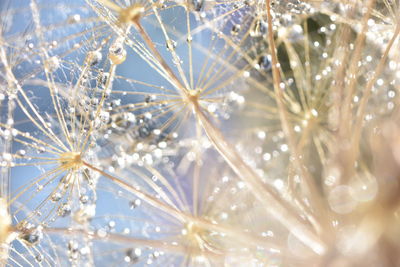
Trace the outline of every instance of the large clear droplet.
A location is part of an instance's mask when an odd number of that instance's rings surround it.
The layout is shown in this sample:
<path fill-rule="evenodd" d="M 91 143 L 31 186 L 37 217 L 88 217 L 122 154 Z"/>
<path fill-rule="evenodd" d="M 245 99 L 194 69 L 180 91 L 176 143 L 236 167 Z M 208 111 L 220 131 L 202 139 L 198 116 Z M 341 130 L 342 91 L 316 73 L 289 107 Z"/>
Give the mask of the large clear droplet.
<path fill-rule="evenodd" d="M 109 51 L 109 57 L 110 61 L 114 64 L 119 64 L 123 63 L 126 59 L 127 52 L 126 51 L 124 48 L 124 39 L 119 38 L 110 46 Z"/>

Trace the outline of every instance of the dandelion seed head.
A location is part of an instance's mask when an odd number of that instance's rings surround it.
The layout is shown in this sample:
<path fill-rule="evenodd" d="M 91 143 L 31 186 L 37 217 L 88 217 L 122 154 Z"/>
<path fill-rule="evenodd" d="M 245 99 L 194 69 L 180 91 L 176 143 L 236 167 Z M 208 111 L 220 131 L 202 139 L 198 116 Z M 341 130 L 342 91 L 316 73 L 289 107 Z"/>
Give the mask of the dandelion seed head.
<path fill-rule="evenodd" d="M 369 9 L 362 3 L 291 1 L 271 1 L 271 10 L 267 11 L 269 1 L 184 1 L 141 3 L 134 1 L 92 0 L 68 5 L 43 1 L 31 1 L 20 9 L 14 2 L 0 15 L 0 126 L 1 198 L 6 191 L 16 237 L 10 244 L 9 262 L 57 265 L 89 266 L 109 263 L 171 265 L 232 265 L 297 264 L 300 259 L 317 265 L 322 254 L 324 263 L 331 264 L 337 254 L 344 265 L 370 263 L 368 255 L 385 256 L 378 240 L 384 240 L 394 252 L 399 243 L 387 236 L 394 236 L 395 203 L 386 190 L 397 188 L 394 182 L 387 186 L 397 167 L 396 139 L 390 139 L 390 152 L 380 156 L 378 147 L 386 147 L 380 136 L 382 120 L 395 119 L 397 104 L 396 49 L 392 49 L 385 60 L 380 61 L 396 27 L 395 3 L 373 3 Z M 370 217 L 387 218 L 387 228 Z M 380 169 L 379 159 L 384 159 L 385 171 Z M 334 251 L 333 257 L 326 258 L 325 251 Z M 354 242 L 364 244 L 354 249 Z"/>

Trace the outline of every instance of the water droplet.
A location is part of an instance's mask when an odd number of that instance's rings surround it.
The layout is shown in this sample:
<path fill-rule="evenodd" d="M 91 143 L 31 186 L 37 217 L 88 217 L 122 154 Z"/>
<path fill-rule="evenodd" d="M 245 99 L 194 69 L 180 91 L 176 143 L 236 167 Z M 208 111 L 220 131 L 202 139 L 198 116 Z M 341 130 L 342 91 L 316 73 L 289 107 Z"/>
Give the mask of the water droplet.
<path fill-rule="evenodd" d="M 57 56 L 54 56 L 49 58 L 45 61 L 45 65 L 46 71 L 51 72 L 53 72 L 57 70 L 60 66 L 60 62 Z"/>
<path fill-rule="evenodd" d="M 75 14 L 71 16 L 68 18 L 68 23 L 71 24 L 79 22 L 81 19 L 80 15 L 79 14 Z"/>
<path fill-rule="evenodd" d="M 80 201 L 82 204 L 86 204 L 88 202 L 89 198 L 87 195 L 81 195 L 80 197 Z"/>
<path fill-rule="evenodd" d="M 89 246 L 85 246 L 80 249 L 80 254 L 83 255 L 88 255 L 90 252 L 90 247 Z"/>
<path fill-rule="evenodd" d="M 259 68 L 262 70 L 269 70 L 271 67 L 271 62 L 268 56 L 264 55 L 262 55 L 258 60 L 257 65 L 258 63 Z"/>
<path fill-rule="evenodd" d="M 89 66 L 94 66 L 98 64 L 102 59 L 102 55 L 100 51 L 94 50 L 96 51 L 92 51 L 88 52 L 87 56 L 85 60 L 86 64 L 91 65 Z"/>
<path fill-rule="evenodd" d="M 67 245 L 68 251 L 68 256 L 71 261 L 74 261 L 78 259 L 79 255 L 79 246 L 78 242 L 74 241 L 75 240 L 70 240 Z"/>
<path fill-rule="evenodd" d="M 268 26 L 266 22 L 262 19 L 261 18 L 257 18 L 253 23 L 253 24 L 250 30 L 250 36 L 253 37 L 260 37 L 267 33 Z"/>
<path fill-rule="evenodd" d="M 238 24 L 236 24 L 232 26 L 231 33 L 233 35 L 238 35 L 239 31 L 240 33 L 241 26 Z"/>
<path fill-rule="evenodd" d="M 58 192 L 54 193 L 51 197 L 51 200 L 55 202 L 59 201 L 61 199 L 62 195 Z"/>
<path fill-rule="evenodd" d="M 64 217 L 68 216 L 71 212 L 71 207 L 68 203 L 64 203 L 58 208 L 57 212 L 58 216 Z"/>
<path fill-rule="evenodd" d="M 204 0 L 188 0 L 188 8 L 190 11 L 194 11 L 198 12 L 201 11 L 202 8 L 204 4 Z"/>
<path fill-rule="evenodd" d="M 124 39 L 120 38 L 119 38 L 110 46 L 109 51 L 109 57 L 110 61 L 114 64 L 119 64 L 123 63 L 126 59 L 127 52 L 126 51 L 124 48 Z"/>
<path fill-rule="evenodd" d="M 104 87 L 107 83 L 108 80 L 110 76 L 111 75 L 107 72 L 100 72 L 98 76 L 97 81 L 99 85 L 99 86 Z M 96 106 L 99 101 L 98 99 L 94 98 L 92 100 L 91 98 L 91 103 L 96 102 Z"/>
<path fill-rule="evenodd" d="M 140 248 L 137 252 L 137 249 L 128 249 L 125 254 L 124 261 L 125 259 L 125 262 L 133 263 L 137 263 L 139 259 L 139 257 L 141 253 Z M 139 252 L 139 255 L 136 253 Z"/>
<path fill-rule="evenodd" d="M 97 231 L 97 235 L 101 238 L 103 238 L 107 237 L 107 232 L 106 230 L 101 228 L 102 229 L 98 229 Z"/>
<path fill-rule="evenodd" d="M 145 138 L 149 136 L 151 132 L 148 126 L 146 125 L 141 125 L 143 126 L 139 127 L 138 131 L 140 139 L 141 138 Z"/>
<path fill-rule="evenodd" d="M 77 251 L 78 247 L 78 243 L 76 241 L 72 240 L 71 239 L 68 243 L 67 248 L 68 246 L 68 251 Z"/>
<path fill-rule="evenodd" d="M 108 223 L 108 227 L 110 228 L 114 228 L 116 225 L 115 221 L 111 221 Z"/>
<path fill-rule="evenodd" d="M 125 112 L 127 113 L 121 113 L 117 115 L 112 117 L 112 123 L 111 125 L 114 130 L 114 132 L 121 132 L 128 129 L 133 125 L 135 124 L 136 120 L 136 118 L 134 114 Z"/>
<path fill-rule="evenodd" d="M 16 152 L 17 156 L 22 157 L 20 158 L 25 157 L 26 153 L 26 151 L 21 149 L 22 150 L 19 150 Z"/>
<path fill-rule="evenodd" d="M 129 205 L 130 209 L 134 209 L 141 205 L 141 200 L 139 199 L 135 199 L 137 200 L 131 201 L 130 200 Z"/>
<path fill-rule="evenodd" d="M 168 51 L 172 51 L 175 50 L 175 49 L 177 45 L 177 43 L 173 40 L 169 39 L 168 41 L 167 39 L 166 46 Z"/>
<path fill-rule="evenodd" d="M 42 228 L 43 227 L 39 226 L 35 228 L 28 228 L 21 231 L 24 232 L 20 235 L 20 239 L 22 239 L 22 240 L 29 245 L 34 245 L 38 244 L 41 238 L 43 237 Z"/>
<path fill-rule="evenodd" d="M 37 192 L 41 192 L 39 191 L 43 190 L 43 185 L 39 185 L 41 184 L 37 185 Z"/>
<path fill-rule="evenodd" d="M 150 103 L 151 99 L 151 96 L 149 95 L 148 94 L 145 98 L 145 103 Z"/>
<path fill-rule="evenodd" d="M 36 262 L 41 263 L 42 262 L 44 258 L 43 255 L 39 254 L 35 257 Z"/>

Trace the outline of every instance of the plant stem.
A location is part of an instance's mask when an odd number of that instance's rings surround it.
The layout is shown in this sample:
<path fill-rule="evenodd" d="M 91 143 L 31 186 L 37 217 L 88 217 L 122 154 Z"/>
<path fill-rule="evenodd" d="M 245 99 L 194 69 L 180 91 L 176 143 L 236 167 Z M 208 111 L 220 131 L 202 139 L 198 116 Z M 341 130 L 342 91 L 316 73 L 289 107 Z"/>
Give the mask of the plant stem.
<path fill-rule="evenodd" d="M 218 151 L 228 164 L 242 180 L 248 183 L 257 199 L 264 203 L 269 203 L 266 210 L 271 214 L 296 236 L 311 248 L 316 254 L 321 254 L 326 250 L 320 239 L 309 229 L 305 222 L 302 222 L 300 218 L 293 209 L 286 203 L 282 199 L 274 190 L 263 183 L 261 178 L 251 167 L 247 165 L 234 148 L 227 142 L 222 134 L 204 114 L 199 104 L 199 97 L 191 95 L 189 90 L 185 88 L 165 61 L 156 48 L 150 37 L 141 25 L 139 21 L 134 24 L 144 40 L 161 64 L 165 69 L 172 80 L 176 83 L 175 85 L 186 102 L 190 103 L 197 120 L 203 128 L 214 147 Z"/>
<path fill-rule="evenodd" d="M 254 170 L 246 164 L 232 145 L 226 142 L 222 134 L 209 120 L 205 115 L 198 104 L 194 104 L 193 108 L 196 115 L 197 119 L 202 126 L 206 134 L 216 149 L 239 177 L 244 181 L 254 194 L 256 198 L 266 205 L 267 211 L 288 229 L 298 238 L 318 254 L 321 254 L 326 250 L 321 240 L 306 226 L 305 222 L 301 220 L 291 206 L 284 202 L 274 189 L 265 184 Z"/>

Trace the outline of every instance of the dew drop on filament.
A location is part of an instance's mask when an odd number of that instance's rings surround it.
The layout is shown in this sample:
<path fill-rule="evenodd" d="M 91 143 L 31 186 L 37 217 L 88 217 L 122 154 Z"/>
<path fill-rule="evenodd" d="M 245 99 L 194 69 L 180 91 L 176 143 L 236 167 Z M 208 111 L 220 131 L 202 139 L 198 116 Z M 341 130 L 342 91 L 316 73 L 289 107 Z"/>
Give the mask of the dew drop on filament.
<path fill-rule="evenodd" d="M 91 65 L 89 66 L 94 66 L 98 64 L 102 59 L 102 55 L 100 51 L 89 51 L 85 60 L 86 64 Z"/>
<path fill-rule="evenodd" d="M 71 212 L 71 207 L 68 203 L 64 203 L 58 208 L 57 212 L 58 216 L 63 217 L 64 217 L 68 216 Z"/>
<path fill-rule="evenodd" d="M 170 39 L 168 41 L 167 39 L 166 46 L 168 51 L 174 51 L 177 45 L 178 44 L 174 41 Z"/>
<path fill-rule="evenodd" d="M 267 32 L 267 28 L 268 28 L 267 24 L 263 19 L 259 18 L 253 22 L 253 23 L 252 27 L 250 31 L 250 36 L 253 37 L 260 37 L 266 34 Z"/>
<path fill-rule="evenodd" d="M 232 26 L 231 33 L 233 35 L 238 35 L 238 32 L 239 34 L 241 28 L 240 25 L 236 24 Z"/>
<path fill-rule="evenodd" d="M 194 11 L 198 12 L 202 10 L 204 4 L 204 0 L 188 0 L 188 8 L 190 11 Z"/>

